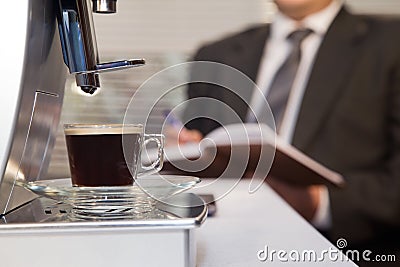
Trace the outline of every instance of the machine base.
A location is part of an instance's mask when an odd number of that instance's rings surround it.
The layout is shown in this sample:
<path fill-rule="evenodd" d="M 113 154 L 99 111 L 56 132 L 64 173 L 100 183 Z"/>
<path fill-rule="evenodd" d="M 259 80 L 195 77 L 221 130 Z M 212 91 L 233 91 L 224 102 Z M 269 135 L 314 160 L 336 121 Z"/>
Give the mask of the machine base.
<path fill-rule="evenodd" d="M 157 204 L 158 213 L 149 213 L 147 217 L 129 218 L 131 219 L 93 221 L 74 218 L 68 205 L 43 198 L 39 198 L 4 216 L 0 224 L 0 231 L 2 246 L 0 251 L 1 265 L 19 267 L 75 266 L 79 267 L 106 266 L 195 266 L 196 260 L 196 244 L 194 234 L 194 229 L 202 224 L 206 217 L 207 209 L 202 200 L 197 195 L 184 193 L 173 197 L 174 206 L 161 203 Z"/>

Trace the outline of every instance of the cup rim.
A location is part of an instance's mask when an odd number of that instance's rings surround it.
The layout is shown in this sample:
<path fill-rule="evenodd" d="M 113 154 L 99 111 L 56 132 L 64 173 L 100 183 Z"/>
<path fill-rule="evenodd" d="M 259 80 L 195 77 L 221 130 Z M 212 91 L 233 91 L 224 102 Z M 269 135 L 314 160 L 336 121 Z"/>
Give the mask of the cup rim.
<path fill-rule="evenodd" d="M 143 133 L 143 124 L 118 124 L 108 123 L 110 124 L 104 123 L 65 123 L 63 126 L 65 134 L 81 134 L 88 133 L 86 134 L 107 133 L 117 133 L 115 132 L 121 133 L 128 132 L 134 130 L 135 133 Z M 89 133 L 85 131 L 86 129 L 93 131 Z M 122 129 L 119 131 L 117 130 Z"/>

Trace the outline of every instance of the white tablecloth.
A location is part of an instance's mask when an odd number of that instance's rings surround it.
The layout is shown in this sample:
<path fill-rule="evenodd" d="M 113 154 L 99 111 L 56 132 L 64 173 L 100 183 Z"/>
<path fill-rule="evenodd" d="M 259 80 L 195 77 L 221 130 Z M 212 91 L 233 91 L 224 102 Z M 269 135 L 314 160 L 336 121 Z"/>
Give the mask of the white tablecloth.
<path fill-rule="evenodd" d="M 207 218 L 206 222 L 196 231 L 197 247 L 197 267 L 222 266 L 238 266 L 242 267 L 255 266 L 357 266 L 343 257 L 342 254 L 333 252 L 329 255 L 327 251 L 337 249 L 289 206 L 271 189 L 265 184 L 256 192 L 251 195 L 248 191 L 249 180 L 242 180 L 231 192 L 217 202 L 217 212 L 214 217 Z M 219 180 L 219 184 L 213 187 L 198 188 L 195 193 L 213 193 L 225 185 Z M 266 247 L 270 256 L 264 262 L 258 258 L 265 259 L 266 253 L 257 254 L 262 250 L 266 251 Z M 272 250 L 277 251 L 271 257 Z"/>

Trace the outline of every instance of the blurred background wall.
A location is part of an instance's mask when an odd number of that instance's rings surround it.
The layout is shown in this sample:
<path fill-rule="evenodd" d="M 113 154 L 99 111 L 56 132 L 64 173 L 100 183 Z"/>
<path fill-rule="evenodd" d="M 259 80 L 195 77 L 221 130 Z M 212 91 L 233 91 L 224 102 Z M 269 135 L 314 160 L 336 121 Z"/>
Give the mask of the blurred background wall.
<path fill-rule="evenodd" d="M 146 58 L 147 66 L 119 72 L 103 74 L 101 77 L 102 89 L 95 97 L 82 97 L 75 92 L 74 81 L 70 78 L 67 83 L 61 125 L 67 122 L 122 123 L 126 108 L 136 89 L 146 80 L 154 74 L 167 67 L 189 60 L 198 47 L 203 44 L 256 24 L 269 22 L 276 9 L 273 3 L 268 0 L 205 0 L 201 1 L 193 0 L 118 0 L 118 13 L 111 15 L 94 15 L 99 52 L 102 62 L 118 59 L 133 58 Z M 346 0 L 347 4 L 354 13 L 361 13 L 383 15 L 400 15 L 400 0 Z M 67 177 L 69 173 L 65 144 L 62 127 L 60 127 L 48 174 L 48 178 Z M 163 120 L 162 111 L 173 107 L 185 99 L 185 88 L 179 88 L 163 98 L 157 106 L 149 128 L 155 131 Z M 157 92 L 149 90 L 140 101 L 153 101 Z M 141 113 L 140 105 L 130 110 L 134 116 Z"/>
<path fill-rule="evenodd" d="M 210 0 L 197 1 L 193 0 L 118 0 L 119 9 L 117 14 L 109 16 L 95 15 L 95 21 L 98 26 L 97 31 L 100 51 L 104 54 L 111 55 L 123 53 L 152 52 L 181 52 L 190 53 L 198 47 L 200 43 L 218 38 L 225 34 L 233 32 L 252 24 L 267 22 L 275 11 L 275 7 L 271 0 L 220 0 L 216 1 Z M 347 4 L 357 13 L 391 14 L 400 13 L 400 1 L 396 0 L 346 0 Z"/>

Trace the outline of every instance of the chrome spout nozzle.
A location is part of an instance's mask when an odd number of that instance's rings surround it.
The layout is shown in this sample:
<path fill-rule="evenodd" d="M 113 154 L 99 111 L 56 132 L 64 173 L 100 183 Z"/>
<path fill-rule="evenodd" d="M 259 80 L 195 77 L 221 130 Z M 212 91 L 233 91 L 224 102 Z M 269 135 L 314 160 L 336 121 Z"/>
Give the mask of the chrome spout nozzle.
<path fill-rule="evenodd" d="M 77 84 L 85 92 L 92 94 L 100 87 L 99 74 L 101 72 L 112 71 L 145 65 L 144 59 L 121 60 L 112 62 L 100 63 L 99 58 L 93 18 L 91 8 L 91 1 L 93 2 L 93 11 L 99 13 L 116 13 L 116 0 L 58 0 L 60 4 L 58 20 L 60 36 L 63 50 L 64 60 L 69 69 L 70 73 L 75 75 Z"/>
<path fill-rule="evenodd" d="M 96 92 L 98 88 L 97 87 L 87 86 L 81 86 L 81 90 L 85 93 L 91 95 L 92 95 Z"/>
<path fill-rule="evenodd" d="M 82 91 L 91 95 L 95 93 L 100 86 L 99 74 L 97 73 L 76 73 L 75 76 L 77 85 L 81 88 Z"/>
<path fill-rule="evenodd" d="M 124 60 L 97 64 L 95 70 L 75 74 L 77 86 L 81 87 L 82 91 L 91 95 L 95 93 L 100 86 L 99 73 L 104 72 L 113 71 L 130 68 L 137 67 L 145 65 L 145 59 L 133 59 L 129 60 Z"/>
<path fill-rule="evenodd" d="M 116 5 L 117 0 L 93 0 L 93 12 L 98 13 L 116 13 L 117 9 L 117 3 Z"/>

